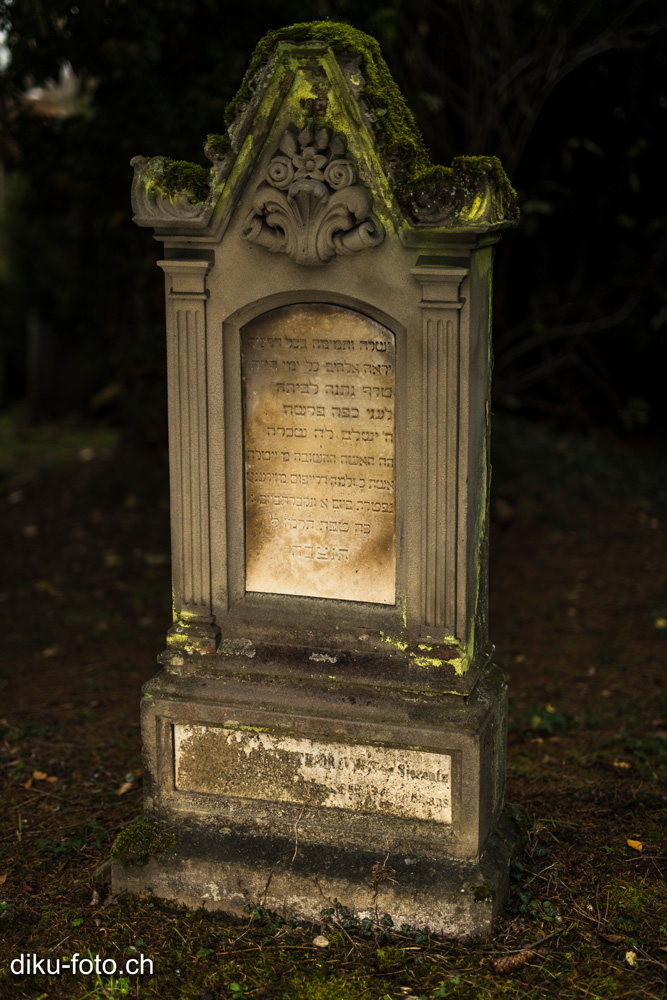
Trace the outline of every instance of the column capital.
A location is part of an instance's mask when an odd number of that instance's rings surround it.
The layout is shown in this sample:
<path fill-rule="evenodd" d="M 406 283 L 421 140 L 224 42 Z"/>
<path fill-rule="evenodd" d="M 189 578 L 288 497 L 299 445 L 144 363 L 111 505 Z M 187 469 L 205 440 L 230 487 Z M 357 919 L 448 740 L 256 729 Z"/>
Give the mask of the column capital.
<path fill-rule="evenodd" d="M 171 279 L 170 294 L 175 295 L 186 295 L 190 297 L 207 296 L 206 283 L 206 277 L 211 267 L 211 263 L 206 260 L 189 260 L 168 259 L 157 261 L 157 265 L 164 271 L 166 277 Z"/>
<path fill-rule="evenodd" d="M 411 273 L 421 285 L 422 295 L 421 308 L 435 307 L 444 305 L 450 308 L 459 308 L 464 304 L 459 299 L 460 286 L 469 273 L 469 269 L 460 267 L 444 265 L 433 265 L 419 266 L 409 269 Z"/>

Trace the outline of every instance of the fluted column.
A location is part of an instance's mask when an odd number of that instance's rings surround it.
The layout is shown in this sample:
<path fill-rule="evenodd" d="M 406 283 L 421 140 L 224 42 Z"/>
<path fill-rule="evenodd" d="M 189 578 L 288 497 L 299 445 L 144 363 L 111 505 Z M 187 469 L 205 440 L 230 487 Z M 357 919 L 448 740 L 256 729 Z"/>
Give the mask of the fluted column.
<path fill-rule="evenodd" d="M 460 287 L 469 274 L 468 268 L 429 265 L 410 269 L 422 289 L 421 308 L 423 335 L 422 378 L 422 518 L 422 620 L 426 628 L 462 639 L 466 636 L 465 610 L 466 606 L 465 509 L 467 501 L 465 458 L 467 451 L 467 420 L 461 418 L 467 408 L 467 345 L 461 338 L 461 311 L 465 304 Z"/>
<path fill-rule="evenodd" d="M 211 266 L 206 260 L 164 260 L 157 263 L 165 272 L 166 292 L 171 518 L 172 566 L 175 623 L 168 636 L 169 644 L 205 652 L 215 650 L 215 638 L 211 613 L 211 582 L 207 403 L 206 344 L 206 276 Z"/>

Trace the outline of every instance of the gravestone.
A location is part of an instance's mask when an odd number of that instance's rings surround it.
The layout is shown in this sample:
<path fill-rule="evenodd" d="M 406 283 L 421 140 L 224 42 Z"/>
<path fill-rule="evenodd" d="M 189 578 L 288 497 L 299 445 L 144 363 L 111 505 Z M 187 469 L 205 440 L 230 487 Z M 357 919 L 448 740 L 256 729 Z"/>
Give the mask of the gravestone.
<path fill-rule="evenodd" d="M 228 132 L 207 140 L 210 169 L 160 158 L 135 158 L 134 217 L 163 243 L 166 288 L 174 615 L 159 673 L 145 685 L 142 706 L 145 822 L 156 841 L 133 850 L 131 829 L 120 838 L 113 864 L 113 886 L 240 914 L 248 900 L 313 921 L 336 899 L 360 919 L 389 914 L 395 925 L 428 926 L 435 933 L 460 937 L 488 934 L 506 888 L 510 842 L 503 820 L 507 693 L 487 636 L 488 457 L 492 254 L 501 229 L 517 219 L 515 196 L 496 158 L 457 158 L 449 168 L 433 165 L 373 38 L 325 21 L 276 31 L 261 42 L 231 113 Z"/>

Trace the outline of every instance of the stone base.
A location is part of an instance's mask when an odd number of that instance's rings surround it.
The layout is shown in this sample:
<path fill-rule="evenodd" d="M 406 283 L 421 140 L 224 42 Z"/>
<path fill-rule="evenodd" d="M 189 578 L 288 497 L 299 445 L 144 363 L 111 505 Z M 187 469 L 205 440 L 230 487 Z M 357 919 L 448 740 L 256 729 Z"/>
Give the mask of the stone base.
<path fill-rule="evenodd" d="M 299 843 L 298 835 L 291 839 L 252 836 L 228 829 L 179 828 L 177 846 L 149 858 L 145 864 L 129 864 L 116 857 L 111 864 L 114 895 L 127 891 L 137 894 L 147 893 L 195 908 L 218 910 L 241 916 L 245 906 L 258 904 L 287 918 L 320 924 L 323 909 L 334 908 L 336 899 L 356 920 L 380 921 L 388 913 L 396 930 L 403 925 L 462 940 L 488 937 L 507 894 L 509 864 L 515 834 L 510 821 L 503 817 L 488 841 L 482 857 L 476 862 L 357 850 Z"/>
<path fill-rule="evenodd" d="M 295 651 L 291 656 L 253 647 L 252 658 L 237 649 L 217 655 L 190 654 L 167 658 L 163 670 L 144 686 L 142 721 L 144 749 L 144 832 L 172 830 L 177 842 L 172 850 L 168 836 L 145 841 L 141 853 L 119 854 L 113 863 L 113 891 L 151 892 L 165 899 L 241 914 L 247 901 L 315 923 L 335 899 L 359 920 L 390 915 L 395 926 L 429 927 L 434 934 L 465 939 L 488 935 L 506 890 L 512 835 L 503 825 L 507 691 L 502 673 L 489 663 L 468 695 L 389 689 L 317 670 L 332 670 L 334 655 Z M 382 677 L 382 662 L 373 664 Z"/>

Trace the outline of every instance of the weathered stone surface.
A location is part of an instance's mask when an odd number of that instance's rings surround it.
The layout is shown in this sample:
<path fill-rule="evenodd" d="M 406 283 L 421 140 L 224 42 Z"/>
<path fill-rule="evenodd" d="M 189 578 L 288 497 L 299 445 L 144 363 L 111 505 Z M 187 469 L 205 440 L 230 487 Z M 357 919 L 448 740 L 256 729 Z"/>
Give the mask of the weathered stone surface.
<path fill-rule="evenodd" d="M 142 712 L 145 810 L 154 820 L 174 824 L 233 826 L 269 836 L 289 837 L 298 823 L 299 841 L 364 849 L 370 833 L 384 849 L 473 861 L 491 833 L 503 801 L 506 718 L 506 685 L 498 668 L 485 671 L 470 697 L 426 698 L 365 688 L 326 677 L 279 678 L 261 652 L 246 662 L 259 670 L 249 679 L 242 656 L 231 660 L 230 670 L 216 672 L 217 657 L 195 657 L 193 662 L 170 667 L 145 685 Z M 369 761 L 376 772 L 367 779 Z M 383 793 L 378 771 L 388 787 Z"/>
<path fill-rule="evenodd" d="M 353 100 L 376 148 L 377 168 L 391 178 L 393 193 L 403 213 L 414 225 L 485 231 L 515 225 L 518 219 L 517 197 L 498 159 L 492 156 L 457 156 L 448 167 L 432 163 L 412 116 L 385 63 L 375 39 L 347 25 L 328 21 L 293 25 L 270 32 L 258 43 L 240 91 L 228 112 L 228 130 L 203 148 L 213 164 L 208 174 L 200 165 L 157 157 L 135 157 L 132 200 L 136 223 L 160 228 L 210 232 L 225 203 L 234 202 L 241 176 L 234 168 L 247 146 L 262 138 L 256 127 L 262 105 L 289 86 L 300 54 L 305 52 L 321 64 L 327 60 L 345 89 L 346 104 Z M 302 105 L 316 121 L 311 133 L 299 128 L 296 133 L 309 136 L 300 149 L 277 147 L 273 157 L 283 157 L 272 170 L 276 200 L 266 200 L 266 173 L 258 190 L 243 234 L 274 251 L 286 251 L 305 264 L 323 264 L 337 253 L 355 252 L 379 244 L 384 234 L 382 225 L 370 211 L 369 193 L 350 179 L 349 171 L 358 172 L 346 153 L 336 149 L 336 168 L 343 155 L 347 164 L 330 185 L 324 175 L 323 155 L 331 150 L 321 137 L 332 118 L 329 94 L 321 86 L 302 98 Z M 318 229 L 308 224 L 308 215 L 318 215 L 318 207 L 324 221 L 322 239 L 317 241 Z M 351 201 L 335 198 L 347 180 L 356 197 Z M 300 158 L 294 175 L 290 176 L 287 161 L 296 153 Z M 332 226 L 325 217 L 334 208 Z M 333 188 L 333 206 L 326 205 Z"/>
<path fill-rule="evenodd" d="M 177 724 L 174 728 L 174 782 L 176 790 L 245 797 L 353 810 L 362 813 L 385 813 L 401 817 L 422 819 L 451 824 L 451 756 L 415 750 L 346 744 L 330 740 L 322 741 L 233 728 Z"/>
<path fill-rule="evenodd" d="M 293 305 L 264 314 L 242 330 L 245 427 L 246 590 L 395 604 L 395 350 L 393 334 L 354 310 L 329 305 Z"/>
<path fill-rule="evenodd" d="M 323 920 L 322 911 L 334 907 L 334 898 L 347 908 L 353 918 L 376 920 L 389 913 L 396 928 L 406 923 L 414 928 L 428 928 L 435 934 L 465 940 L 489 936 L 507 891 L 509 862 L 515 834 L 510 823 L 504 820 L 488 842 L 479 860 L 463 862 L 385 851 L 382 846 L 353 851 L 302 843 L 300 837 L 278 838 L 245 835 L 229 827 L 205 830 L 182 827 L 179 845 L 143 866 L 123 864 L 116 859 L 113 864 L 114 891 L 145 892 L 209 910 L 223 910 L 242 916 L 247 902 L 261 901 L 265 908 L 317 924 Z M 377 877 L 381 868 L 390 878 Z"/>

